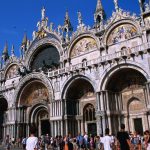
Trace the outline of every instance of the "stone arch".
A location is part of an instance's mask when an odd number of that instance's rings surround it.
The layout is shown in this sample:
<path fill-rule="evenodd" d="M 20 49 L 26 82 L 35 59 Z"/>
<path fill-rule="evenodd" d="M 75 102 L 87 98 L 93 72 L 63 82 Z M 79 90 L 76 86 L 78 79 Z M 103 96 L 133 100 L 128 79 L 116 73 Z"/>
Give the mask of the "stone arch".
<path fill-rule="evenodd" d="M 144 76 L 146 80 L 149 80 L 149 76 L 144 66 L 135 62 L 129 61 L 128 61 L 125 63 L 123 62 L 119 64 L 116 65 L 116 64 L 112 66 L 110 66 L 106 69 L 104 71 L 101 77 L 98 87 L 97 91 L 105 90 L 106 88 L 106 84 L 108 80 L 113 74 L 121 69 L 123 69 L 128 68 L 133 69 L 139 72 Z"/>
<path fill-rule="evenodd" d="M 83 109 L 83 120 L 86 121 L 91 121 L 96 120 L 95 115 L 95 108 L 93 104 L 89 103 L 85 105 Z"/>
<path fill-rule="evenodd" d="M 49 101 L 51 102 L 54 98 L 54 93 L 52 85 L 49 79 L 42 73 L 38 74 L 39 73 L 32 73 L 28 75 L 23 78 L 22 79 L 17 87 L 15 91 L 14 99 L 17 105 L 18 104 L 19 106 L 19 99 L 20 93 L 26 84 L 27 83 L 31 82 L 29 81 L 37 80 L 43 84 L 47 89 L 49 93 Z"/>
<path fill-rule="evenodd" d="M 141 29 L 137 22 L 135 20 L 129 19 L 124 19 L 122 20 L 121 20 L 111 24 L 111 25 L 108 26 L 104 34 L 103 42 L 106 47 L 107 44 L 108 46 L 107 41 L 112 31 L 118 27 L 118 26 L 123 25 L 128 25 L 126 24 L 131 25 L 134 27 L 135 27 L 136 31 L 137 29 L 137 34 L 138 36 L 141 35 Z"/>
<path fill-rule="evenodd" d="M 27 67 L 29 69 L 34 56 L 35 56 L 36 53 L 38 53 L 39 49 L 42 48 L 42 47 L 47 45 L 48 46 L 52 46 L 57 49 L 58 52 L 60 57 L 63 56 L 63 49 L 59 41 L 53 38 L 47 37 L 45 38 L 40 40 L 40 41 L 33 43 L 29 49 L 26 53 L 25 58 L 25 64 Z"/>
<path fill-rule="evenodd" d="M 8 117 L 6 113 L 5 113 L 8 109 L 8 103 L 6 98 L 4 97 L 6 96 L 0 95 L 0 139 L 1 139 L 5 138 L 3 137 L 4 129 L 3 124 L 7 122 L 8 120 L 7 121 Z"/>
<path fill-rule="evenodd" d="M 85 76 L 80 75 L 76 75 L 78 76 L 70 77 L 69 80 L 68 78 L 64 84 L 63 83 L 61 94 L 62 92 L 61 98 L 64 99 L 66 98 L 66 93 L 71 84 L 75 81 L 79 79 L 81 79 L 85 80 L 91 84 L 94 89 L 94 92 L 96 88 L 94 82 L 92 81 L 93 80 Z"/>
<path fill-rule="evenodd" d="M 129 105 L 133 103 L 132 102 L 136 101 L 143 105 L 144 106 L 142 106 L 144 110 L 145 107 L 144 100 L 142 100 L 138 98 L 133 96 L 134 97 L 132 97 L 128 100 L 127 107 L 128 114 L 130 110 L 131 111 L 129 107 L 131 106 Z M 135 112 L 136 110 L 136 108 L 134 107 Z"/>
<path fill-rule="evenodd" d="M 79 34 L 79 35 L 74 37 L 71 41 L 70 43 L 71 43 L 69 46 L 67 57 L 71 59 L 71 53 L 75 45 L 81 40 L 85 38 L 89 38 L 93 39 L 96 43 L 96 44 L 97 49 L 100 49 L 100 42 L 98 38 L 92 33 L 88 32 L 89 33 L 85 33 Z"/>
<path fill-rule="evenodd" d="M 36 105 L 32 106 L 28 112 L 28 120 L 29 124 L 34 125 L 38 130 L 38 136 L 43 135 L 50 134 L 50 116 L 49 111 L 50 113 L 49 106 L 43 103 L 38 103 L 40 104 L 34 104 Z M 47 120 L 47 125 L 46 123 L 44 127 L 42 124 L 42 121 L 44 121 Z M 48 129 L 45 130 L 45 128 L 46 128 Z M 44 130 L 44 133 L 43 131 Z M 46 133 L 47 132 L 49 133 Z"/>

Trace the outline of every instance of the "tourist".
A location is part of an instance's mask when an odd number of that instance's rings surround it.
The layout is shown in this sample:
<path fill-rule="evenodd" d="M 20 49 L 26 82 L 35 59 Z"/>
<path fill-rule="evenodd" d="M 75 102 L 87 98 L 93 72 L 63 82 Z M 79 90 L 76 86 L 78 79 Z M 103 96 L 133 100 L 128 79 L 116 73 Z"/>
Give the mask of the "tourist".
<path fill-rule="evenodd" d="M 23 148 L 23 150 L 25 150 L 26 146 L 26 140 L 27 140 L 25 136 L 22 140 Z"/>
<path fill-rule="evenodd" d="M 111 136 L 109 136 L 109 128 L 106 128 L 105 131 L 105 135 L 101 140 L 101 141 L 103 144 L 104 150 L 112 150 L 112 145 L 111 145 L 113 141 L 112 140 Z"/>
<path fill-rule="evenodd" d="M 94 150 L 95 146 L 94 139 L 91 135 L 90 140 L 90 150 Z"/>
<path fill-rule="evenodd" d="M 26 144 L 26 150 L 38 150 L 38 139 L 39 138 L 35 137 L 36 130 L 35 127 L 30 127 L 30 137 L 27 139 Z"/>
<path fill-rule="evenodd" d="M 13 148 L 15 148 L 15 138 L 13 136 L 12 141 Z"/>
<path fill-rule="evenodd" d="M 131 143 L 129 138 L 129 134 L 126 132 L 125 131 L 125 125 L 123 124 L 121 124 L 121 131 L 117 133 L 117 137 L 120 147 L 121 150 L 130 150 L 131 147 L 132 149 Z"/>
<path fill-rule="evenodd" d="M 84 134 L 84 143 L 86 150 L 88 147 L 88 136 L 86 132 Z"/>
<path fill-rule="evenodd" d="M 145 136 L 144 140 L 145 142 L 145 146 L 146 150 L 150 150 L 150 133 L 147 129 L 145 132 Z"/>
<path fill-rule="evenodd" d="M 66 134 L 66 137 L 64 139 L 65 147 L 64 145 L 64 150 L 69 150 L 68 145 L 68 136 Z"/>
<path fill-rule="evenodd" d="M 77 137 L 77 142 L 78 148 L 83 148 L 84 140 L 83 136 L 79 133 Z"/>
<path fill-rule="evenodd" d="M 10 142 L 9 135 L 6 135 L 6 150 L 10 150 L 10 145 L 11 147 Z"/>

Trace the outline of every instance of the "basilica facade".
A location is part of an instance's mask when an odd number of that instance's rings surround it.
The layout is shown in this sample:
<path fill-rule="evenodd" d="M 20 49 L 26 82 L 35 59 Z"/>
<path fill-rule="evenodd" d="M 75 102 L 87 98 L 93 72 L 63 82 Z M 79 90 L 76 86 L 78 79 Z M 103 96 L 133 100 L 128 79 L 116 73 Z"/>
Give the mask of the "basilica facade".
<path fill-rule="evenodd" d="M 85 25 L 83 21 L 81 12 L 77 12 L 78 20 L 78 25 L 76 31 L 73 30 L 68 12 L 66 12 L 64 24 L 54 30 L 53 23 L 49 24 L 44 7 L 41 11 L 41 18 L 37 25 L 37 30 L 32 32 L 33 39 L 28 39 L 25 33 L 21 46 L 21 54 L 20 58 L 15 56 L 14 48 L 12 45 L 11 54 L 8 53 L 8 46 L 6 44 L 2 53 L 2 59 L 0 73 L 0 138 L 4 139 L 6 135 L 17 138 L 29 135 L 29 129 L 30 125 L 35 125 L 38 136 L 48 134 L 52 136 L 63 135 L 70 133 L 74 136 L 80 133 L 86 132 L 90 134 L 103 134 L 106 127 L 110 128 L 111 133 L 116 133 L 119 129 L 121 123 L 125 123 L 127 131 L 137 131 L 141 133 L 145 130 L 150 128 L 150 37 L 150 2 L 145 0 L 139 0 L 139 7 L 141 11 L 140 15 L 132 14 L 121 9 L 118 5 L 118 1 L 114 0 L 115 10 L 110 18 L 106 20 L 101 0 L 97 0 L 97 4 L 94 16 L 94 22 L 92 27 Z"/>

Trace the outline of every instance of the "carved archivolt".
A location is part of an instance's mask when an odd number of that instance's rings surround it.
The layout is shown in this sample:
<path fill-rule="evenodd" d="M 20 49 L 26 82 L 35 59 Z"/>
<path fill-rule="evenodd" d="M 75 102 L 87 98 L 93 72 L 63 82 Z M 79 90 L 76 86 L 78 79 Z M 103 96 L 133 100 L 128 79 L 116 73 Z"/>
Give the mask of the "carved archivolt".
<path fill-rule="evenodd" d="M 31 95 L 29 96 L 29 100 L 31 96 L 32 98 L 37 97 L 36 94 L 43 96 L 43 94 L 45 98 L 40 100 L 45 100 L 49 102 L 50 102 L 54 99 L 53 95 L 54 95 L 53 89 L 49 79 L 42 73 L 33 73 L 31 74 L 30 74 L 24 77 L 20 82 L 15 91 L 14 98 L 14 99 L 19 106 L 20 104 L 19 105 L 20 97 L 20 96 L 23 91 L 24 87 L 28 84 L 26 83 L 37 81 L 39 81 L 40 84 L 39 85 L 42 85 L 38 87 L 38 86 L 37 84 L 37 87 L 35 87 L 35 84 L 34 86 L 35 88 L 31 89 L 33 90 Z M 35 92 L 35 96 L 34 94 Z"/>
<path fill-rule="evenodd" d="M 25 59 L 25 64 L 27 67 L 28 68 L 29 68 L 32 61 L 36 53 L 38 53 L 38 51 L 42 46 L 49 45 L 56 47 L 56 48 L 58 51 L 60 56 L 63 55 L 63 49 L 61 45 L 61 43 L 59 43 L 56 39 L 47 37 L 48 38 L 44 38 L 39 41 L 32 44 L 30 48 L 26 54 Z"/>
<path fill-rule="evenodd" d="M 73 57 L 78 56 L 87 52 L 98 48 L 96 40 L 90 37 L 83 37 L 83 38 L 76 42 L 71 51 L 70 57 Z"/>
<path fill-rule="evenodd" d="M 47 102 L 49 101 L 49 97 L 53 96 L 51 94 L 50 96 L 48 95 L 52 93 L 51 92 L 50 90 L 48 94 L 48 89 L 46 88 L 44 84 L 38 81 L 34 81 L 32 82 L 31 82 L 25 86 L 24 90 L 23 90 L 21 95 L 19 99 L 20 101 L 20 105 L 27 105 L 25 106 L 29 105 L 29 106 L 39 102 L 45 101 Z"/>

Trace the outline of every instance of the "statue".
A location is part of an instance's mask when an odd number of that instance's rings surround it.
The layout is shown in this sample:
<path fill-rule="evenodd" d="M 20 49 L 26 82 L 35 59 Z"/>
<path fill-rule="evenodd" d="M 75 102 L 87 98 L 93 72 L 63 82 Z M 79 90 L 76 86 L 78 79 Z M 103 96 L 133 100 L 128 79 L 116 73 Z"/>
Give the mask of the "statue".
<path fill-rule="evenodd" d="M 53 29 L 53 23 L 51 21 L 50 26 L 50 30 L 52 33 Z"/>
<path fill-rule="evenodd" d="M 38 30 L 39 32 L 41 29 L 41 25 L 40 20 L 37 24 Z"/>
<path fill-rule="evenodd" d="M 58 31 L 59 36 L 61 34 L 60 30 L 63 28 L 59 25 L 59 26 L 57 27 Z"/>
<path fill-rule="evenodd" d="M 20 75 L 23 77 L 29 73 L 31 72 L 28 70 L 27 69 L 24 65 L 20 65 L 20 67 L 18 69 L 19 76 Z"/>
<path fill-rule="evenodd" d="M 37 39 L 36 38 L 36 31 L 33 31 L 32 36 L 33 40 Z"/>
<path fill-rule="evenodd" d="M 118 5 L 118 0 L 114 0 L 115 8 L 115 9 L 117 12 L 119 8 Z"/>
<path fill-rule="evenodd" d="M 45 18 L 45 8 L 43 7 L 41 11 L 42 18 L 40 19 L 44 20 Z"/>
<path fill-rule="evenodd" d="M 145 3 L 145 12 L 146 12 L 150 11 L 150 8 L 148 3 Z"/>
<path fill-rule="evenodd" d="M 78 16 L 78 22 L 80 26 L 82 23 L 82 16 L 80 11 L 77 12 Z"/>

